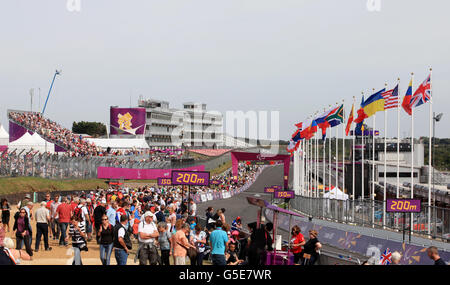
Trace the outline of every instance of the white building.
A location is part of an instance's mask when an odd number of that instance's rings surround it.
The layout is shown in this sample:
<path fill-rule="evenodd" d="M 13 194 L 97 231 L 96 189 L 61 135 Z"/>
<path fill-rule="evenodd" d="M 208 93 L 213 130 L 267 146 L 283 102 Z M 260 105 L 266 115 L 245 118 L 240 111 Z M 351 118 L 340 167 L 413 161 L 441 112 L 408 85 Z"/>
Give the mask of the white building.
<path fill-rule="evenodd" d="M 169 108 L 169 103 L 165 101 L 150 99 L 145 100 L 140 98 L 137 106 L 146 108 L 146 120 L 145 139 L 151 148 L 177 148 L 181 147 L 196 148 L 216 148 L 222 144 L 222 127 L 223 121 L 222 114 L 218 112 L 206 111 L 206 104 L 200 103 L 188 102 L 183 104 L 183 109 L 179 109 Z"/>

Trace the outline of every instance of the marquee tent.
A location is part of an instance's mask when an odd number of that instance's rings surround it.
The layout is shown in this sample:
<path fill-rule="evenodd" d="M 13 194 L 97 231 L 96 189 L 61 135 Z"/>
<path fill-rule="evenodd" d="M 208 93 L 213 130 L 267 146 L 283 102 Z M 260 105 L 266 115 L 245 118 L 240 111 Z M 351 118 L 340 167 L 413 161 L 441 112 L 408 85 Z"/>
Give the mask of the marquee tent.
<path fill-rule="evenodd" d="M 106 139 L 104 138 L 86 138 L 84 139 L 90 143 L 94 143 L 96 146 L 101 148 L 105 150 L 109 147 L 110 147 L 112 151 L 121 150 L 134 150 L 149 149 L 149 146 L 145 140 L 146 139 L 134 139 L 112 138 Z"/>

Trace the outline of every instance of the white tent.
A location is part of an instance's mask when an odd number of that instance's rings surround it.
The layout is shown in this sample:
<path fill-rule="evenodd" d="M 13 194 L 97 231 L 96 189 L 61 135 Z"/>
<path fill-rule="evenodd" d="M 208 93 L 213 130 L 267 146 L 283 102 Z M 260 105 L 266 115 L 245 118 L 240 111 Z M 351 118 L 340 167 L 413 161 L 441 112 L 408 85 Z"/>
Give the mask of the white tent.
<path fill-rule="evenodd" d="M 3 125 L 0 125 L 0 146 L 7 146 L 9 143 L 9 135 L 5 129 L 4 129 Z"/>
<path fill-rule="evenodd" d="M 48 142 L 44 139 L 37 133 L 34 133 L 32 136 L 36 143 L 36 147 L 38 147 L 34 149 L 38 150 L 36 149 L 38 148 L 40 152 L 42 148 L 44 152 L 47 152 L 54 153 L 55 147 L 54 143 Z"/>
<path fill-rule="evenodd" d="M 93 142 L 96 146 L 101 148 L 105 150 L 109 147 L 110 147 L 112 151 L 119 150 L 129 150 L 138 149 L 136 150 L 145 149 L 149 149 L 149 146 L 145 139 L 134 139 L 136 138 L 131 139 L 115 138 L 86 138 L 85 140 L 91 143 Z"/>
<path fill-rule="evenodd" d="M 323 198 L 333 199 L 342 200 L 348 200 L 349 198 L 348 194 L 346 194 L 338 188 L 336 187 L 335 187 L 328 192 L 323 195 Z"/>
<path fill-rule="evenodd" d="M 17 152 L 19 152 L 23 150 L 27 152 L 31 150 L 42 152 L 44 152 L 48 151 L 52 153 L 54 152 L 54 145 L 51 143 L 47 143 L 47 147 L 46 148 L 45 141 L 45 140 L 41 138 L 38 134 L 30 135 L 27 131 L 23 136 L 9 144 L 9 151 L 12 151 L 17 150 Z"/>

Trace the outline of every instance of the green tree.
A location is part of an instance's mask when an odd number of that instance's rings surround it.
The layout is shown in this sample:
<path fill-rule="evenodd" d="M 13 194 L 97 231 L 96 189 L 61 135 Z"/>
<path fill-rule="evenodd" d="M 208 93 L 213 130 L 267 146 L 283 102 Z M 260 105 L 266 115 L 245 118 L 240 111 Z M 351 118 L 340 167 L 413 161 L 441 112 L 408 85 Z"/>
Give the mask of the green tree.
<path fill-rule="evenodd" d="M 94 137 L 97 137 L 106 135 L 106 127 L 103 123 L 97 122 L 88 122 L 82 121 L 80 122 L 73 122 L 72 130 L 74 133 L 83 134 L 87 134 Z"/>

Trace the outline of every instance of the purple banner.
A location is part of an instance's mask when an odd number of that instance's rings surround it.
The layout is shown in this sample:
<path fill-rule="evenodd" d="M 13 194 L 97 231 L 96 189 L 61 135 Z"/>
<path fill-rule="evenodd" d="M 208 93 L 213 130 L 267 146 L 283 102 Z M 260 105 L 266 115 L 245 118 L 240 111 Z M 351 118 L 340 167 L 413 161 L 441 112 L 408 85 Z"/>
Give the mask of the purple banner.
<path fill-rule="evenodd" d="M 282 190 L 282 186 L 278 185 L 272 185 L 271 187 L 275 189 L 275 191 Z"/>
<path fill-rule="evenodd" d="M 175 185 L 181 185 L 202 186 L 209 186 L 210 177 L 210 173 L 208 172 L 190 171 L 181 171 L 175 170 L 177 171 L 172 171 L 172 184 Z"/>
<path fill-rule="evenodd" d="M 420 213 L 421 211 L 421 200 L 419 199 L 387 199 L 387 200 L 386 212 L 390 212 L 409 213 Z"/>
<path fill-rule="evenodd" d="M 144 134 L 145 130 L 146 120 L 146 108 L 122 108 L 110 107 L 110 135 L 139 135 Z"/>
<path fill-rule="evenodd" d="M 310 230 L 315 230 L 319 233 L 318 240 L 321 242 L 352 252 L 356 252 L 368 257 L 373 256 L 379 260 L 383 252 L 388 248 L 391 252 L 398 251 L 401 255 L 400 265 L 431 265 L 435 262 L 428 258 L 425 247 L 418 246 L 390 240 L 383 239 L 348 231 L 341 230 L 330 227 L 317 225 L 312 222 L 306 221 L 301 218 L 293 216 L 291 226 L 298 225 L 301 229 L 301 233 L 306 233 Z M 277 219 L 278 221 L 278 226 L 286 230 L 289 228 L 289 216 L 279 214 Z M 441 258 L 446 262 L 450 262 L 450 252 L 440 251 Z M 268 219 L 273 221 L 273 210 L 265 208 L 265 213 Z"/>
<path fill-rule="evenodd" d="M 32 136 L 33 132 L 29 131 L 21 126 L 11 121 L 9 121 L 9 141 L 10 143 L 18 139 L 24 135 L 27 131 L 31 134 Z"/>
<path fill-rule="evenodd" d="M 160 186 L 170 186 L 172 185 L 171 180 L 171 178 L 158 177 L 157 181 L 157 185 Z"/>
<path fill-rule="evenodd" d="M 199 166 L 191 167 L 180 169 L 135 169 L 125 168 L 103 167 L 97 167 L 97 177 L 100 179 L 126 179 L 149 180 L 154 180 L 164 177 L 171 178 L 171 174 L 173 170 L 199 171 L 204 171 L 205 167 L 203 164 Z"/>
<path fill-rule="evenodd" d="M 220 180 L 210 180 L 210 184 L 213 185 L 218 185 L 222 184 L 222 181 Z"/>
<path fill-rule="evenodd" d="M 274 198 L 287 198 L 291 199 L 295 198 L 295 193 L 294 191 L 290 191 L 286 190 L 287 191 L 275 191 L 274 194 Z"/>
<path fill-rule="evenodd" d="M 272 187 L 265 187 L 264 189 L 264 193 L 274 193 L 275 191 L 276 190 Z"/>

